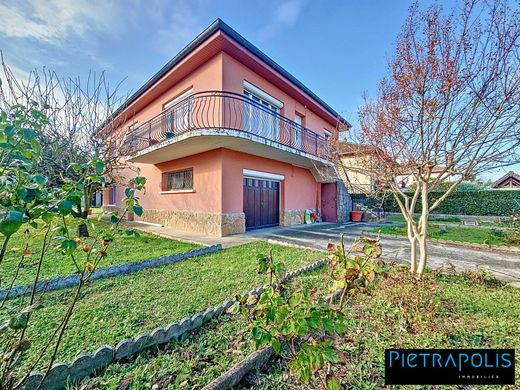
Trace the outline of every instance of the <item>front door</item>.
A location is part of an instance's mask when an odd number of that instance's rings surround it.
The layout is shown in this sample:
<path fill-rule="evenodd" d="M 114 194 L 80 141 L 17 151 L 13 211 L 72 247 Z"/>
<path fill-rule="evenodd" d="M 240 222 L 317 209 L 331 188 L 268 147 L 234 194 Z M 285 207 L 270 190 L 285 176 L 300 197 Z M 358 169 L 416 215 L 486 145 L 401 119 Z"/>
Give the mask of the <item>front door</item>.
<path fill-rule="evenodd" d="M 336 183 L 322 183 L 321 188 L 321 208 L 322 218 L 323 222 L 337 222 L 337 190 Z"/>
<path fill-rule="evenodd" d="M 280 183 L 276 181 L 272 181 L 268 180 L 251 178 L 244 178 L 243 183 L 244 187 L 243 192 L 243 204 L 245 216 L 245 221 L 246 229 L 252 229 L 275 226 L 279 225 L 279 215 Z"/>

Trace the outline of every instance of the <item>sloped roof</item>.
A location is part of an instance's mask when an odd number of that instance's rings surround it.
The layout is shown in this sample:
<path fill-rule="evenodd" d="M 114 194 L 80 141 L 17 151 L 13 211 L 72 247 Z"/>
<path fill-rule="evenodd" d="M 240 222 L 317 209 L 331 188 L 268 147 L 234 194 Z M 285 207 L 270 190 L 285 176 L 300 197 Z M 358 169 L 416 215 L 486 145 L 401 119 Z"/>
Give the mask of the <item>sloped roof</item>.
<path fill-rule="evenodd" d="M 513 171 L 509 171 L 494 182 L 492 183 L 491 188 L 501 188 L 503 183 L 504 183 L 510 179 L 513 179 L 513 181 L 517 181 L 520 186 L 520 175 L 518 174 Z"/>
<path fill-rule="evenodd" d="M 338 150 L 339 154 L 343 155 L 356 154 L 364 153 L 366 154 L 371 153 L 376 151 L 375 147 L 370 145 L 354 143 L 350 142 L 340 141 L 339 143 Z"/>
<path fill-rule="evenodd" d="M 222 31 L 233 40 L 249 51 L 276 71 L 305 93 L 320 105 L 330 114 L 336 118 L 348 127 L 351 127 L 350 123 L 341 116 L 333 109 L 302 83 L 268 56 L 247 40 L 219 18 L 218 18 L 185 47 L 133 94 L 113 113 L 112 118 L 115 118 L 142 95 L 165 75 L 198 47 L 214 34 L 218 31 Z"/>

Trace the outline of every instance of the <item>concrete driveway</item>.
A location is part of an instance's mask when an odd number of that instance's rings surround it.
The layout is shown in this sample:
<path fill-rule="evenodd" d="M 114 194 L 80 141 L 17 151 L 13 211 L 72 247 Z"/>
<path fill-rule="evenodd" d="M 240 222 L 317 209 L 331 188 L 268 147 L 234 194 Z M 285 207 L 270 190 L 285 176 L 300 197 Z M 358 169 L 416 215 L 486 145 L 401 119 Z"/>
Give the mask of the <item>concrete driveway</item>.
<path fill-rule="evenodd" d="M 475 270 L 479 267 L 490 271 L 498 278 L 506 282 L 520 281 L 520 253 L 510 253 L 462 247 L 429 242 L 429 267 L 438 268 L 452 263 L 457 270 Z M 315 249 L 326 249 L 328 242 L 338 242 L 340 233 L 344 234 L 347 245 L 362 234 L 363 229 L 379 226 L 375 224 L 349 222 L 344 224 L 325 223 L 290 227 L 278 227 L 248 232 L 241 236 L 248 236 L 253 239 L 260 239 L 277 241 Z M 397 237 L 381 237 L 385 261 L 403 261 L 409 257 L 410 247 L 407 238 Z"/>

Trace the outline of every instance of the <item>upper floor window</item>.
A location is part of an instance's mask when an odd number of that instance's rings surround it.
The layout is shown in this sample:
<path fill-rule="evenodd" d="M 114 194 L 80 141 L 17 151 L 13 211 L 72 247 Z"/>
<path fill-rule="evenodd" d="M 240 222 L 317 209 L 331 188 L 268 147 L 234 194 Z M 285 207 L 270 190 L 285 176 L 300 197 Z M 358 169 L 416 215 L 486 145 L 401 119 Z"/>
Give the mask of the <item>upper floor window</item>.
<path fill-rule="evenodd" d="M 258 105 L 275 113 L 279 113 L 279 107 L 276 106 L 249 91 L 245 90 L 244 92 L 244 96 L 248 98 Z"/>
<path fill-rule="evenodd" d="M 243 82 L 245 96 L 264 108 L 268 109 L 277 113 L 280 113 L 281 108 L 283 107 L 283 103 L 274 97 L 270 95 L 254 85 L 246 81 Z"/>
<path fill-rule="evenodd" d="M 278 115 L 283 104 L 273 97 L 244 80 L 244 96 L 249 100 L 244 103 L 244 130 L 278 142 L 280 138 L 280 119 Z"/>
<path fill-rule="evenodd" d="M 129 134 L 131 147 L 134 148 L 136 147 L 138 137 L 137 135 L 138 123 L 136 122 L 129 126 L 128 133 Z"/>
<path fill-rule="evenodd" d="M 163 106 L 163 110 L 167 111 L 162 126 L 166 138 L 172 138 L 172 137 L 190 129 L 192 121 L 193 103 L 193 99 L 190 98 L 193 93 L 193 88 L 191 88 L 175 98 Z"/>
<path fill-rule="evenodd" d="M 326 141 L 330 141 L 332 136 L 332 133 L 329 131 L 325 129 L 324 130 L 324 136 Z"/>
<path fill-rule="evenodd" d="M 178 103 L 182 101 L 187 98 L 193 94 L 193 88 L 191 88 L 176 97 L 174 99 L 163 105 L 163 109 L 166 110 L 172 107 Z"/>
<path fill-rule="evenodd" d="M 298 125 L 303 126 L 304 126 L 304 119 L 305 119 L 304 115 L 302 115 L 298 113 L 295 114 L 295 118 L 294 120 Z"/>
<path fill-rule="evenodd" d="M 193 168 L 184 170 L 171 172 L 166 172 L 162 174 L 162 190 L 165 191 L 191 190 L 193 189 Z"/>

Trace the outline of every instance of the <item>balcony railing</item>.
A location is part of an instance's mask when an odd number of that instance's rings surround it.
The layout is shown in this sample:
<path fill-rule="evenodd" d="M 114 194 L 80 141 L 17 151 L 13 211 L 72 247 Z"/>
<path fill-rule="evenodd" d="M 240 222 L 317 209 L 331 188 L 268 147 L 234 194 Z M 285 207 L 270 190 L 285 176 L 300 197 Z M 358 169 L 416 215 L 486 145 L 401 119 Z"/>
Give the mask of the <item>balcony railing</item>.
<path fill-rule="evenodd" d="M 150 120 L 138 126 L 127 131 L 123 147 L 124 154 L 129 155 L 139 152 L 154 145 L 158 145 L 177 136 L 198 130 L 207 129 L 215 129 L 238 130 L 324 159 L 330 159 L 330 152 L 328 140 L 312 131 L 241 95 L 231 92 L 209 91 L 194 94 L 169 108 Z"/>

